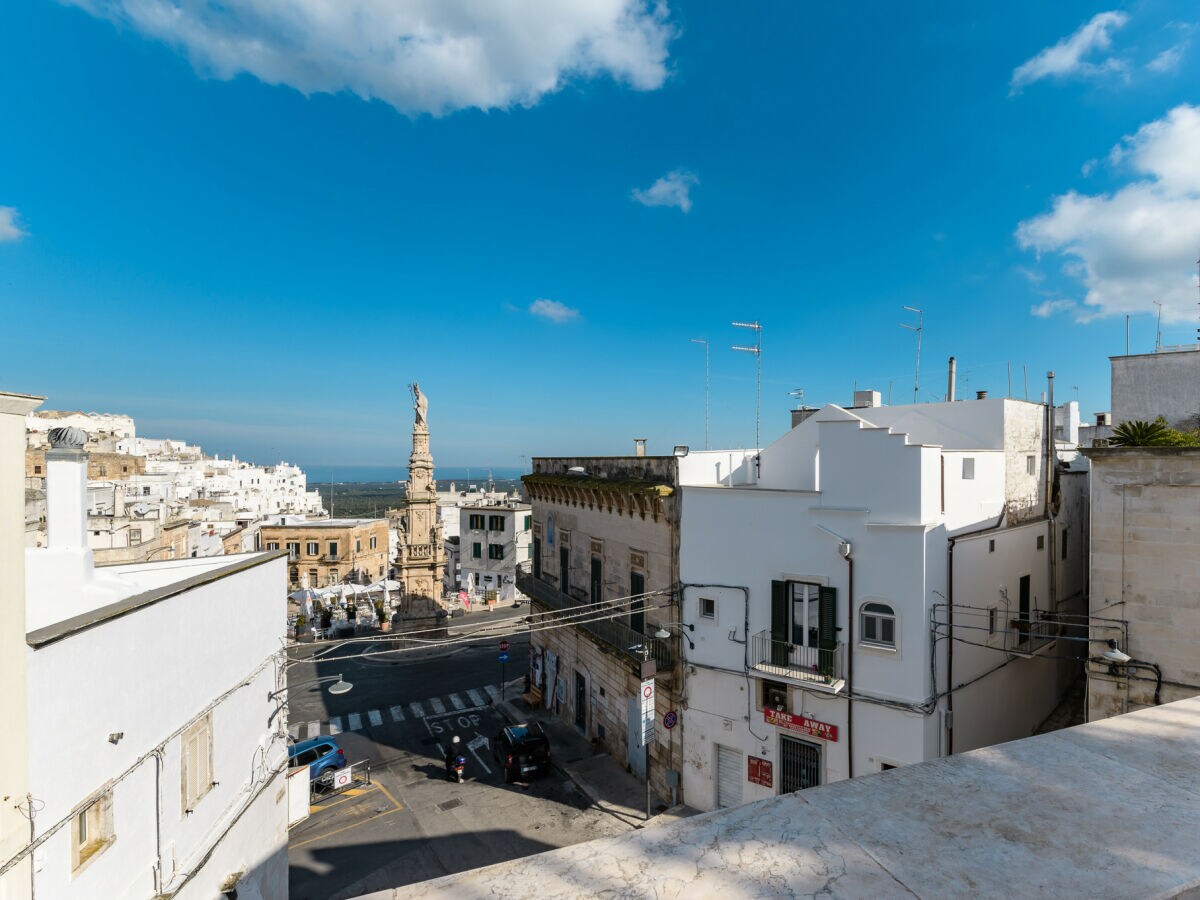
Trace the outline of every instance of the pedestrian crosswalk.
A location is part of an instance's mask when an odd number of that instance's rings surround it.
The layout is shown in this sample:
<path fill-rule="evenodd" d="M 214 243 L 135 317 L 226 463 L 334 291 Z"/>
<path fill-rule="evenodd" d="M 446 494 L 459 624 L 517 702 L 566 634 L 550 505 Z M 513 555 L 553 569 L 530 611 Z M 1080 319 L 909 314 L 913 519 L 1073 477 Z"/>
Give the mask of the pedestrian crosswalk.
<path fill-rule="evenodd" d="M 289 733 L 294 740 L 305 740 L 324 735 L 333 735 L 406 722 L 489 706 L 500 698 L 500 690 L 495 684 L 489 684 L 476 688 L 469 688 L 440 697 L 348 713 L 338 716 L 332 716 L 326 721 L 295 721 L 290 724 Z"/>

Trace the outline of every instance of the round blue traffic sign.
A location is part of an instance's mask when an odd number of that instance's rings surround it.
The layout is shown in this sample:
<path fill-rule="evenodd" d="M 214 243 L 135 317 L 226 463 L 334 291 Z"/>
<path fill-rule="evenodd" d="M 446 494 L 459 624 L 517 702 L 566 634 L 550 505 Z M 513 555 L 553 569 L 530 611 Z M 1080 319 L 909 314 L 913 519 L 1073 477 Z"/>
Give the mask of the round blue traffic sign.
<path fill-rule="evenodd" d="M 677 714 L 673 709 L 665 713 L 663 717 L 663 724 L 664 728 L 669 729 L 673 728 L 677 724 L 678 718 Z"/>
<path fill-rule="evenodd" d="M 506 652 L 501 652 L 498 656 L 498 660 L 502 663 L 506 663 L 509 659 L 509 654 Z"/>

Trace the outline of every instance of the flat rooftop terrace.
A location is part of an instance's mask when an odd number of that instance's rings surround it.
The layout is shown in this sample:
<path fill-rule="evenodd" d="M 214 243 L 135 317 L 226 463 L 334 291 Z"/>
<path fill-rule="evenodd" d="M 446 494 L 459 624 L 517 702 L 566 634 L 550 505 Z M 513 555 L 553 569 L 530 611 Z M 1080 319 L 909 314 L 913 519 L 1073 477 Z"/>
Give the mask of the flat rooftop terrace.
<path fill-rule="evenodd" d="M 373 900 L 396 897 L 451 898 L 707 897 L 754 898 L 823 895 L 833 897 L 1043 897 L 1142 898 L 1200 894 L 1200 697 L 1090 724 L 761 801 L 368 896 Z"/>

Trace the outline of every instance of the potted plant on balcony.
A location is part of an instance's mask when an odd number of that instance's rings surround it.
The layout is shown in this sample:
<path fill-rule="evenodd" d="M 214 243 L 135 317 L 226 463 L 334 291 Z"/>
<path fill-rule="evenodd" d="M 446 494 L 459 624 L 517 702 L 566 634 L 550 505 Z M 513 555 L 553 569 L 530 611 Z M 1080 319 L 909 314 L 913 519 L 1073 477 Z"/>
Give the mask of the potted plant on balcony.
<path fill-rule="evenodd" d="M 377 600 L 374 605 L 377 619 L 379 623 L 380 630 L 385 633 L 390 631 L 390 619 L 385 605 L 382 600 Z"/>

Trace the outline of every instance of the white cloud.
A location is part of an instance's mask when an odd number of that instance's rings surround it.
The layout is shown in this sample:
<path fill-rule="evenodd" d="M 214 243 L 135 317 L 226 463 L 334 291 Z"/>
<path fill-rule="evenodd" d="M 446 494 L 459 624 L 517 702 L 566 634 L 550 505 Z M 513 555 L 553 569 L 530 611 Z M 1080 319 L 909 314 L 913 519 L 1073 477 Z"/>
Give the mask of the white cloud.
<path fill-rule="evenodd" d="M 532 315 L 546 319 L 557 324 L 562 324 L 578 318 L 580 314 L 578 310 L 555 300 L 547 299 L 537 299 L 530 304 L 528 311 Z"/>
<path fill-rule="evenodd" d="M 667 76 L 668 45 L 675 34 L 665 0 L 509 0 L 221 0 L 63 0 L 181 50 L 197 70 L 225 80 L 246 72 L 269 84 L 287 84 L 305 93 L 349 91 L 365 99 L 381 99 L 407 114 L 442 114 L 465 108 L 491 109 L 533 104 L 571 78 L 607 75 L 642 91 L 659 88 Z"/>
<path fill-rule="evenodd" d="M 14 207 L 0 206 L 0 243 L 16 241 L 28 234 L 17 222 L 17 211 Z"/>
<path fill-rule="evenodd" d="M 634 189 L 631 193 L 632 199 L 648 207 L 664 206 L 677 208 L 686 213 L 692 208 L 690 193 L 691 188 L 700 182 L 697 175 L 678 168 L 659 178 L 647 189 Z"/>
<path fill-rule="evenodd" d="M 1032 315 L 1043 318 L 1047 318 L 1055 314 L 1077 311 L 1078 305 L 1074 300 L 1060 299 L 1055 300 L 1046 300 L 1041 303 L 1031 307 L 1030 311 Z"/>
<path fill-rule="evenodd" d="M 1075 74 L 1092 75 L 1124 69 L 1125 63 L 1112 57 L 1096 62 L 1085 61 L 1084 57 L 1096 50 L 1107 50 L 1111 44 L 1110 32 L 1120 28 L 1128 22 L 1128 15 L 1119 11 L 1107 11 L 1096 15 L 1072 34 L 1050 47 L 1044 49 L 1015 69 L 1010 82 L 1011 93 L 1019 93 L 1023 87 L 1044 78 L 1051 77 L 1060 78 Z"/>
<path fill-rule="evenodd" d="M 1128 137 L 1109 154 L 1112 163 L 1128 166 L 1141 176 L 1111 194 L 1086 195 L 1071 191 L 1053 198 L 1051 211 L 1022 222 L 1015 233 L 1022 247 L 1042 253 L 1056 253 L 1064 257 L 1063 271 L 1087 287 L 1078 318 L 1085 319 L 1128 313 L 1151 313 L 1155 301 L 1162 302 L 1164 319 L 1179 322 L 1194 317 L 1196 305 L 1195 260 L 1200 221 L 1200 107 L 1182 105 Z"/>
<path fill-rule="evenodd" d="M 1158 73 L 1170 73 L 1176 71 L 1180 65 L 1187 47 L 1187 42 L 1183 42 L 1166 49 L 1158 54 L 1146 64 L 1146 69 Z"/>

